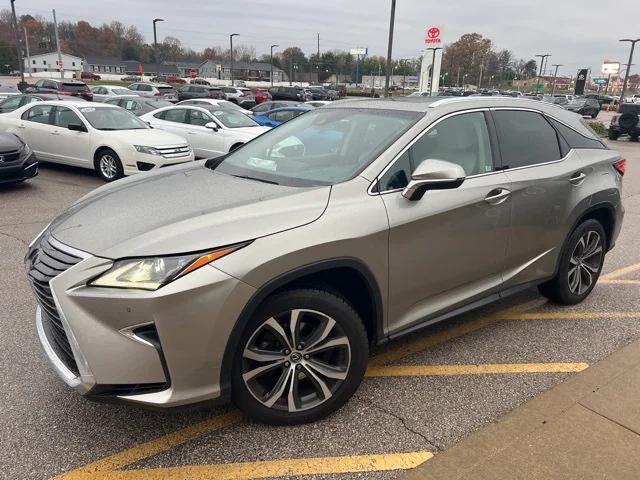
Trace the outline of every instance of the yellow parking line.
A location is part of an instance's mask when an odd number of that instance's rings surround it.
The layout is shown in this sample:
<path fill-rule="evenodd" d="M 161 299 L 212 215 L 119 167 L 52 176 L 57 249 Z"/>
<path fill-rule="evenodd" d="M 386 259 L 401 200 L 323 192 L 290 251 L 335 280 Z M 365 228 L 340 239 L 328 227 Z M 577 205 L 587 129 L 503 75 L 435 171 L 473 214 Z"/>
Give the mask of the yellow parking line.
<path fill-rule="evenodd" d="M 636 312 L 632 311 L 552 311 L 550 312 L 533 312 L 510 314 L 505 315 L 502 319 L 505 320 L 571 320 L 594 319 L 617 318 L 640 318 L 640 311 Z"/>
<path fill-rule="evenodd" d="M 471 364 L 451 365 L 413 365 L 391 366 L 377 366 L 369 367 L 366 373 L 366 377 L 392 377 L 415 376 L 446 376 L 469 375 L 498 374 L 531 373 L 547 373 L 570 372 L 578 372 L 588 368 L 588 364 L 584 363 L 526 363 L 524 364 L 483 364 L 475 365 Z"/>
<path fill-rule="evenodd" d="M 615 279 L 599 279 L 597 283 L 600 284 L 623 284 L 636 285 L 640 284 L 640 280 L 635 280 Z"/>
<path fill-rule="evenodd" d="M 640 263 L 636 263 L 619 269 L 604 275 L 600 278 L 608 280 L 618 278 L 627 274 L 640 270 Z"/>
<path fill-rule="evenodd" d="M 427 451 L 390 454 L 309 458 L 206 465 L 200 465 L 134 470 L 123 470 L 108 472 L 92 478 L 95 480 L 210 480 L 243 480 L 269 478 L 281 478 L 306 475 L 322 475 L 352 473 L 374 472 L 411 469 L 432 458 L 433 454 Z"/>
<path fill-rule="evenodd" d="M 112 470 L 131 464 L 135 462 L 161 453 L 179 445 L 240 421 L 241 417 L 240 412 L 234 411 L 201 422 L 136 446 L 109 456 L 70 472 L 58 476 L 53 480 L 93 480 L 101 478 Z"/>

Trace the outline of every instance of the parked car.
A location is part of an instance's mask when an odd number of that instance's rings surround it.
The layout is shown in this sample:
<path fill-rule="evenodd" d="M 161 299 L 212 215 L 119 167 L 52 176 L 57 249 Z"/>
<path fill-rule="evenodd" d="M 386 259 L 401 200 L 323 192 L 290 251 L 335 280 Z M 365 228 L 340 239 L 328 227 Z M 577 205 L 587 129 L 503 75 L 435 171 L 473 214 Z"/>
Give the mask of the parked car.
<path fill-rule="evenodd" d="M 312 98 L 309 99 L 309 101 L 318 100 L 322 101 L 323 100 L 328 100 L 329 96 L 325 90 L 321 87 L 311 87 L 308 89 L 310 93 Z"/>
<path fill-rule="evenodd" d="M 174 105 L 173 103 L 166 100 L 162 97 L 147 97 L 132 96 L 128 97 L 115 97 L 105 100 L 103 103 L 118 106 L 138 116 L 143 115 L 156 109 Z"/>
<path fill-rule="evenodd" d="M 300 106 L 279 108 L 268 111 L 255 116 L 254 118 L 257 123 L 264 126 L 275 127 L 280 125 L 309 111 L 315 108 L 304 104 Z"/>
<path fill-rule="evenodd" d="M 89 105 L 83 102 L 63 101 L 43 101 L 24 106 L 10 113 L 0 116 L 0 129 L 18 136 L 33 149 L 39 160 L 66 164 L 95 169 L 103 180 L 112 181 L 127 175 L 192 160 L 193 152 L 184 139 L 172 134 L 153 130 L 145 123 L 129 112 L 105 103 L 94 103 Z"/>
<path fill-rule="evenodd" d="M 306 105 L 314 107 L 320 107 L 332 104 L 333 102 L 331 101 L 326 100 L 322 101 L 311 101 L 305 102 L 305 106 Z"/>
<path fill-rule="evenodd" d="M 640 103 L 622 103 L 619 107 L 618 112 L 612 116 L 608 133 L 608 138 L 611 140 L 616 140 L 623 135 L 628 135 L 630 141 L 638 142 L 640 135 L 640 126 L 639 122 L 640 114 Z"/>
<path fill-rule="evenodd" d="M 193 85 L 198 85 L 211 86 L 211 83 L 205 79 L 201 78 L 194 78 L 190 80 L 189 83 Z"/>
<path fill-rule="evenodd" d="M 131 75 L 123 77 L 121 79 L 122 82 L 138 82 L 142 80 L 142 77 L 138 76 Z"/>
<path fill-rule="evenodd" d="M 239 106 L 235 103 L 226 100 L 218 99 L 193 99 L 179 102 L 178 105 L 205 106 L 215 106 L 219 110 L 233 110 L 237 111 L 246 115 L 253 115 L 253 112 Z"/>
<path fill-rule="evenodd" d="M 251 90 L 254 96 L 257 105 L 267 102 L 272 100 L 271 94 L 266 90 L 261 89 L 256 87 L 252 87 Z"/>
<path fill-rule="evenodd" d="M 618 99 L 614 97 L 609 95 L 599 94 L 585 94 L 584 98 L 594 99 L 598 101 L 601 109 L 603 105 L 618 105 Z"/>
<path fill-rule="evenodd" d="M 211 98 L 216 99 L 220 98 L 222 94 L 220 87 L 216 87 L 200 85 L 185 85 L 178 90 L 177 95 L 179 101 L 187 100 L 197 98 Z"/>
<path fill-rule="evenodd" d="M 237 104 L 245 109 L 249 109 L 256 105 L 256 101 L 254 96 L 252 92 L 249 88 L 243 87 L 221 87 L 222 94 L 222 98 L 229 101 Z"/>
<path fill-rule="evenodd" d="M 34 177 L 38 174 L 38 161 L 36 156 L 30 147 L 16 135 L 9 133 L 0 133 L 0 184 L 15 183 L 21 182 Z"/>
<path fill-rule="evenodd" d="M 101 76 L 96 74 L 92 72 L 86 72 L 82 71 L 80 75 L 81 80 L 88 80 L 97 81 L 101 80 Z"/>
<path fill-rule="evenodd" d="M 578 114 L 584 116 L 589 116 L 595 119 L 600 111 L 600 105 L 597 99 L 581 97 L 579 98 L 575 98 L 571 101 L 565 105 L 565 108 L 570 111 Z"/>
<path fill-rule="evenodd" d="M 339 105 L 316 109 L 262 135 L 222 158 L 179 166 L 93 191 L 60 215 L 30 245 L 24 262 L 37 300 L 36 328 L 45 352 L 58 374 L 83 395 L 163 407 L 228 397 L 246 414 L 262 422 L 287 425 L 315 421 L 340 408 L 356 391 L 365 374 L 371 347 L 539 284 L 540 293 L 560 304 L 573 305 L 587 298 L 598 281 L 607 252 L 615 245 L 623 220 L 621 192 L 625 161 L 596 137 L 574 114 L 541 102 L 492 97 L 465 99 L 436 97 L 430 102 L 346 100 Z M 39 269 L 51 258 L 63 258 L 54 272 Z"/>
<path fill-rule="evenodd" d="M 176 91 L 171 85 L 164 83 L 137 82 L 128 86 L 129 89 L 134 91 L 138 95 L 145 97 L 162 97 L 166 100 L 172 102 L 178 102 L 178 97 Z"/>
<path fill-rule="evenodd" d="M 254 115 L 258 115 L 274 109 L 279 108 L 298 106 L 304 106 L 305 104 L 304 102 L 292 101 L 268 101 L 255 106 L 250 110 Z"/>
<path fill-rule="evenodd" d="M 21 95 L 22 93 L 18 88 L 16 85 L 10 84 L 6 84 L 2 83 L 4 84 L 0 84 L 0 99 L 4 99 L 13 96 Z"/>
<path fill-rule="evenodd" d="M 93 101 L 93 95 L 87 85 L 83 82 L 74 80 L 39 79 L 32 87 L 28 87 L 25 91 L 25 93 L 51 93 L 76 97 L 80 97 L 85 100 L 89 101 Z"/>
<path fill-rule="evenodd" d="M 136 96 L 136 92 L 125 87 L 116 86 L 112 85 L 98 85 L 90 87 L 90 89 L 93 94 L 93 101 L 103 102 L 110 98 L 122 96 Z"/>
<path fill-rule="evenodd" d="M 187 138 L 197 158 L 211 158 L 226 154 L 270 129 L 259 126 L 254 120 L 243 114 L 232 110 L 221 110 L 212 105 L 189 106 L 185 105 L 177 105 L 160 109 L 142 116 L 141 119 L 158 129 L 168 131 Z"/>
<path fill-rule="evenodd" d="M 559 96 L 543 95 L 541 99 L 541 101 L 552 104 L 562 106 L 567 105 L 569 102 L 565 96 Z"/>
<path fill-rule="evenodd" d="M 7 113 L 15 110 L 27 104 L 40 101 L 49 100 L 67 100 L 70 98 L 66 95 L 52 94 L 41 93 L 37 94 L 25 94 L 8 97 L 0 102 L 0 113 Z M 77 97 L 73 100 L 83 101 L 81 97 Z"/>
<path fill-rule="evenodd" d="M 328 97 L 328 100 L 337 100 L 341 97 L 339 93 L 334 86 L 324 86 L 321 88 L 323 88 Z"/>
<path fill-rule="evenodd" d="M 286 86 L 278 86 L 267 89 L 271 95 L 273 100 L 281 100 L 296 101 L 301 102 L 305 101 L 304 90 L 298 87 Z"/>

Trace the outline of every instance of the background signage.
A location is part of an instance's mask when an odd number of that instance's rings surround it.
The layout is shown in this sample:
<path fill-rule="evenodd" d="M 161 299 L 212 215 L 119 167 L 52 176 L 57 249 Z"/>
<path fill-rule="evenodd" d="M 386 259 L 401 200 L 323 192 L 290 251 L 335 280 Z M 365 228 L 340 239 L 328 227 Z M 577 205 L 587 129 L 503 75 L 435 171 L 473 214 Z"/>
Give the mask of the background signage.
<path fill-rule="evenodd" d="M 432 27 L 428 27 L 426 31 L 425 44 L 429 46 L 442 46 L 441 30 L 440 27 L 434 26 L 430 26 Z"/>
<path fill-rule="evenodd" d="M 354 56 L 362 56 L 367 55 L 368 48 L 353 48 L 350 50 L 350 54 Z"/>
<path fill-rule="evenodd" d="M 605 75 L 614 75 L 612 76 L 618 75 L 618 74 L 620 70 L 620 62 L 616 62 L 604 60 L 606 61 L 603 63 L 601 72 Z"/>
<path fill-rule="evenodd" d="M 575 94 L 578 95 L 583 95 L 584 93 L 585 86 L 588 73 L 588 69 L 582 69 L 578 71 L 578 73 L 575 86 Z"/>

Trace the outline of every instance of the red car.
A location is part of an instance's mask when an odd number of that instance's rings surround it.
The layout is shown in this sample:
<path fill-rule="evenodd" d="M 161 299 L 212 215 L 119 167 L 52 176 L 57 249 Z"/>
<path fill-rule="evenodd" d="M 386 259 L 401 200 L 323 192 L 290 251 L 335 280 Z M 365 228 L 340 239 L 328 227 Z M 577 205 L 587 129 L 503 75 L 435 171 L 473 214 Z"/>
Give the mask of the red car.
<path fill-rule="evenodd" d="M 256 104 L 259 104 L 267 101 L 271 101 L 272 99 L 271 94 L 268 92 L 255 87 L 254 87 L 250 89 L 253 93 L 255 98 Z"/>
<path fill-rule="evenodd" d="M 80 97 L 88 101 L 93 101 L 93 94 L 85 83 L 77 80 L 71 80 L 41 79 L 36 82 L 32 87 L 25 88 L 25 93 L 51 93 L 61 95 L 66 95 Z"/>
<path fill-rule="evenodd" d="M 85 71 L 81 72 L 81 79 L 84 80 L 100 80 L 101 78 L 100 76 L 91 72 L 83 72 Z"/>

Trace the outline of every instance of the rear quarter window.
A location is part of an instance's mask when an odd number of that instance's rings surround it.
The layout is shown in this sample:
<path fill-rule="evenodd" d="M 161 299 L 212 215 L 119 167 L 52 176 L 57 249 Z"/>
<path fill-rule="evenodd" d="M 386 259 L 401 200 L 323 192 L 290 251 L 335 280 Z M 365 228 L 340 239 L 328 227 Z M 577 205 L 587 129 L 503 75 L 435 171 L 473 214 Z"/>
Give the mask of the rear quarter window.
<path fill-rule="evenodd" d="M 586 122 L 580 122 L 584 128 L 589 130 L 589 136 L 580 133 L 566 125 L 552 118 L 547 117 L 550 122 L 564 140 L 566 141 L 570 148 L 583 149 L 607 149 L 606 145 L 597 135 Z"/>

